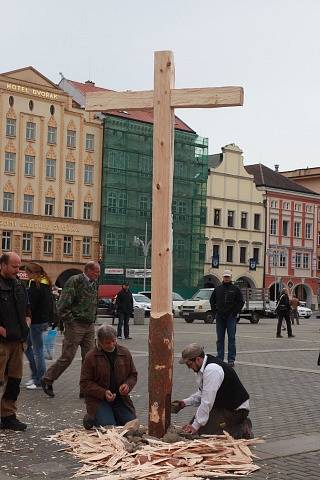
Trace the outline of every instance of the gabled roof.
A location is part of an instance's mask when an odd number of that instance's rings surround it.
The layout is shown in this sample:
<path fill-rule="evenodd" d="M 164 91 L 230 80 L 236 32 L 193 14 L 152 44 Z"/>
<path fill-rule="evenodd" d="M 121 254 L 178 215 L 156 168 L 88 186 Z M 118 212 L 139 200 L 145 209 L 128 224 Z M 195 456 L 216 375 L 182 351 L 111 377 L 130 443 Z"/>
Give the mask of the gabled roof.
<path fill-rule="evenodd" d="M 143 122 L 149 123 L 153 123 L 153 110 L 130 110 L 126 111 L 120 110 L 113 110 L 111 111 L 105 112 L 106 114 Z M 89 92 L 106 91 L 113 91 L 111 90 L 96 86 L 92 83 L 83 83 L 71 80 L 66 80 L 70 83 L 78 90 L 82 93 L 85 94 Z M 186 123 L 182 121 L 179 117 L 175 116 L 175 129 L 182 130 L 187 132 L 196 133 L 194 130 L 189 127 Z"/>
<path fill-rule="evenodd" d="M 1 73 L 1 75 L 8 76 L 15 79 L 29 81 L 30 83 L 34 83 L 39 84 L 50 87 L 59 88 L 56 84 L 46 77 L 40 72 L 31 66 L 26 66 L 28 67 L 24 67 L 10 71 Z"/>
<path fill-rule="evenodd" d="M 262 186 L 277 189 L 309 194 L 318 195 L 317 193 L 295 182 L 275 171 L 264 165 L 262 163 L 245 166 L 246 171 L 250 174 L 254 176 L 254 180 L 257 187 Z"/>

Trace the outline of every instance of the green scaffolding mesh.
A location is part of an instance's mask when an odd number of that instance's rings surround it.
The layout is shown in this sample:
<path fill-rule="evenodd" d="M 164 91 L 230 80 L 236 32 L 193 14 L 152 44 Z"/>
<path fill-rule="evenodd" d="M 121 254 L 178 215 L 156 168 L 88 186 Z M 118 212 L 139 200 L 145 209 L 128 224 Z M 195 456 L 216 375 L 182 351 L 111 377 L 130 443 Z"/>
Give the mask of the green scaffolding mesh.
<path fill-rule="evenodd" d="M 103 246 L 102 273 L 102 284 L 120 284 L 127 279 L 133 292 L 143 290 L 143 278 L 126 278 L 126 269 L 143 269 L 145 257 L 141 246 L 133 245 L 135 235 L 145 242 L 145 232 L 147 223 L 148 241 L 151 237 L 152 177 L 152 142 L 153 128 L 151 124 L 109 115 L 105 118 L 104 129 L 104 143 L 101 216 L 101 236 L 100 241 Z M 197 287 L 202 286 L 205 255 L 206 191 L 208 168 L 208 141 L 192 132 L 175 130 L 173 210 L 173 290 L 187 298 Z M 105 273 L 106 268 L 124 269 L 124 275 L 110 275 Z M 151 250 L 147 258 L 147 268 L 151 268 Z M 150 278 L 146 278 L 146 291 L 151 289 Z"/>

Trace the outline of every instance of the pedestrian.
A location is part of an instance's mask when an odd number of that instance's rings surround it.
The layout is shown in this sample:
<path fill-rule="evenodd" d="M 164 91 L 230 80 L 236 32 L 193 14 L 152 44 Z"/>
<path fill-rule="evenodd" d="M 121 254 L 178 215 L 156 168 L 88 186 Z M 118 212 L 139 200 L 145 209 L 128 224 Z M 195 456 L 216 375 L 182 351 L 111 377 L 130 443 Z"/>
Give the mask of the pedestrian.
<path fill-rule="evenodd" d="M 210 299 L 211 309 L 216 320 L 217 346 L 217 357 L 220 361 L 224 361 L 225 339 L 225 333 L 227 330 L 228 340 L 228 364 L 233 368 L 236 356 L 236 332 L 237 316 L 240 312 L 244 304 L 243 297 L 240 289 L 232 283 L 232 272 L 226 269 L 223 273 L 223 283 L 214 289 Z"/>
<path fill-rule="evenodd" d="M 31 312 L 31 323 L 27 343 L 27 348 L 25 352 L 27 358 L 29 362 L 31 373 L 31 379 L 26 383 L 27 389 L 34 390 L 41 387 L 41 380 L 46 370 L 43 335 L 48 328 L 48 325 L 53 323 L 53 306 L 52 285 L 50 279 L 42 267 L 34 261 L 26 265 L 25 270 L 29 279 L 27 289 Z"/>
<path fill-rule="evenodd" d="M 81 371 L 80 386 L 85 398 L 87 413 L 83 420 L 83 424 L 86 429 L 90 429 L 94 426 L 122 425 L 136 418 L 135 410 L 129 394 L 137 382 L 137 372 L 131 355 L 128 349 L 117 344 L 116 331 L 113 327 L 104 324 L 97 330 L 97 346 L 88 353 L 83 363 Z"/>
<path fill-rule="evenodd" d="M 294 325 L 294 321 L 295 319 L 298 326 L 299 324 L 299 316 L 298 307 L 300 304 L 300 302 L 296 295 L 293 294 L 292 298 L 290 302 L 291 312 L 290 311 L 291 317 L 292 325 Z"/>
<path fill-rule="evenodd" d="M 64 337 L 61 356 L 56 361 L 47 371 L 42 379 L 42 387 L 45 393 L 50 397 L 54 397 L 53 384 L 68 367 L 72 362 L 80 345 L 81 351 L 82 363 L 86 355 L 94 346 L 94 341 L 95 333 L 94 326 L 97 310 L 98 295 L 96 282 L 100 274 L 100 266 L 98 262 L 90 261 L 85 265 L 83 273 L 70 277 L 67 281 L 62 291 L 57 307 L 57 313 L 64 325 Z"/>
<path fill-rule="evenodd" d="M 183 400 L 174 401 L 172 405 L 172 411 L 176 413 L 187 406 L 191 406 L 198 407 L 193 420 L 188 424 L 183 427 L 184 432 L 194 434 L 200 434 L 221 435 L 224 429 L 235 438 L 253 438 L 251 421 L 248 417 L 250 408 L 249 401 L 249 395 L 233 368 L 212 355 L 205 353 L 203 347 L 193 342 L 184 348 L 179 363 L 184 364 L 190 369 L 195 372 L 198 389 L 194 394 Z"/>
<path fill-rule="evenodd" d="M 282 289 L 281 294 L 276 307 L 276 312 L 278 317 L 276 337 L 278 338 L 282 338 L 281 331 L 281 326 L 284 319 L 286 321 L 288 336 L 289 338 L 293 338 L 294 336 L 292 333 L 291 323 L 290 316 L 290 303 L 287 289 Z"/>
<path fill-rule="evenodd" d="M 4 390 L 0 403 L 1 417 L 0 428 L 18 431 L 24 431 L 28 426 L 16 418 L 17 407 L 16 403 L 20 392 L 20 386 L 23 368 L 23 351 L 31 321 L 26 288 L 20 280 L 16 277 L 21 264 L 21 258 L 14 252 L 6 252 L 0 258 L 0 389 Z"/>
<path fill-rule="evenodd" d="M 124 338 L 127 339 L 133 338 L 129 336 L 129 322 L 130 318 L 133 313 L 133 299 L 131 291 L 129 289 L 129 283 L 123 283 L 121 291 L 117 294 L 116 301 L 116 307 L 118 318 L 117 338 L 122 339 L 122 326 L 123 328 Z"/>

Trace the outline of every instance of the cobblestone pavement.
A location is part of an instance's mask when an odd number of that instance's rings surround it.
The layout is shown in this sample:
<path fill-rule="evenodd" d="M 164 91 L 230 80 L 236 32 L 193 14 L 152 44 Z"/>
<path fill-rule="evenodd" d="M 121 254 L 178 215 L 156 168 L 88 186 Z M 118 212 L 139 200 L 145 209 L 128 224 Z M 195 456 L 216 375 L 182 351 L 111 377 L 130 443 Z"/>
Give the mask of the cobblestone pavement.
<path fill-rule="evenodd" d="M 302 320 L 300 325 L 294 327 L 295 338 L 275 339 L 276 319 L 262 319 L 256 326 L 243 319 L 237 328 L 237 357 L 236 370 L 251 395 L 251 416 L 255 435 L 267 437 L 262 452 L 255 452 L 263 458 L 256 462 L 263 468 L 249 478 L 256 480 L 268 479 L 272 480 L 289 478 L 293 480 L 320 478 L 320 368 L 316 364 L 320 343 L 320 319 L 312 318 L 308 320 Z M 79 389 L 80 355 L 54 385 L 55 399 L 47 398 L 41 390 L 31 391 L 22 388 L 19 400 L 19 418 L 30 425 L 26 432 L 20 433 L 0 431 L 0 480 L 6 480 L 10 478 L 59 480 L 70 478 L 79 465 L 67 452 L 59 451 L 61 446 L 49 441 L 47 436 L 66 427 L 81 426 L 84 409 L 83 401 L 78 398 Z M 175 360 L 173 399 L 183 398 L 195 390 L 193 375 L 183 366 L 178 364 L 177 359 L 185 344 L 196 341 L 204 346 L 208 352 L 215 353 L 215 325 L 206 325 L 201 322 L 187 324 L 181 319 L 175 319 Z M 148 320 L 145 325 L 132 325 L 130 331 L 134 339 L 123 343 L 131 349 L 139 374 L 139 381 L 132 395 L 141 423 L 147 422 Z M 185 424 L 194 412 L 190 407 L 173 418 L 174 423 Z M 26 361 L 23 382 L 28 379 L 29 370 Z M 55 356 L 59 354 L 62 337 L 59 337 Z"/>

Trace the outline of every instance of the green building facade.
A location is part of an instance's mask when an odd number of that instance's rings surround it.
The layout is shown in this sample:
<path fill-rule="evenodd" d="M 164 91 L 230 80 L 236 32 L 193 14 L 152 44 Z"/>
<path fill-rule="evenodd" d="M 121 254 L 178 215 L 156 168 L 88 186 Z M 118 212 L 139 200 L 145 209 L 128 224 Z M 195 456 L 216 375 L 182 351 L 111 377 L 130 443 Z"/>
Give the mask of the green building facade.
<path fill-rule="evenodd" d="M 120 284 L 127 279 L 133 291 L 143 290 L 143 278 L 127 277 L 128 269 L 143 269 L 145 257 L 142 246 L 134 244 L 134 237 L 138 237 L 144 242 L 146 227 L 149 241 L 151 237 L 152 179 L 152 144 L 153 128 L 152 124 L 107 114 L 104 120 L 104 137 L 100 243 L 102 247 L 102 284 Z M 173 218 L 173 290 L 187 297 L 202 285 L 205 254 L 206 193 L 208 169 L 208 140 L 201 138 L 194 132 L 175 129 L 174 165 Z M 151 269 L 151 248 L 147 258 L 147 268 Z M 109 268 L 118 269 L 121 274 L 107 273 Z M 151 290 L 150 278 L 146 279 L 146 289 Z"/>

